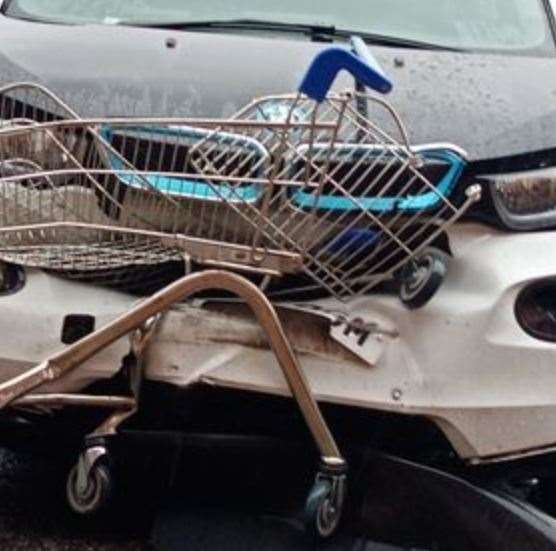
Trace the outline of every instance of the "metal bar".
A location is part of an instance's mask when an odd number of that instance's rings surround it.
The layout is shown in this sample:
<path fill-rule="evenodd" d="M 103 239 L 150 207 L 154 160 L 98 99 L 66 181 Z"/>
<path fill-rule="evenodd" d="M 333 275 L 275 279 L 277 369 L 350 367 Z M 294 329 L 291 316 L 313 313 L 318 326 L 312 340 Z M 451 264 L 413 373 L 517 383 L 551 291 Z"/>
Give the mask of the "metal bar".
<path fill-rule="evenodd" d="M 0 127 L 0 136 L 25 134 L 31 128 L 40 129 L 71 128 L 87 126 L 94 126 L 107 123 L 123 127 L 135 127 L 143 125 L 178 125 L 212 129 L 224 126 L 232 128 L 243 129 L 261 128 L 275 130 L 287 130 L 292 127 L 286 123 L 267 121 L 245 120 L 238 120 L 179 118 L 162 117 L 158 118 L 116 118 L 108 117 L 98 118 L 81 118 L 64 120 L 41 122 L 24 126 Z M 313 123 L 296 122 L 296 128 L 308 128 L 313 127 L 317 129 L 328 130 L 334 130 L 336 123 L 318 122 Z"/>
<path fill-rule="evenodd" d="M 310 390 L 308 382 L 292 349 L 274 308 L 261 291 L 253 284 L 244 278 L 235 274 L 223 271 L 206 271 L 184 277 L 141 303 L 117 319 L 46 360 L 31 370 L 0 385 L 0 409 L 5 408 L 21 397 L 45 383 L 59 379 L 120 338 L 139 327 L 151 318 L 167 310 L 175 303 L 203 291 L 214 289 L 227 291 L 241 297 L 250 308 L 266 334 L 291 391 L 302 413 L 322 456 L 340 458 L 339 450 L 331 433 Z"/>
<path fill-rule="evenodd" d="M 242 265 L 242 263 L 248 263 L 252 256 L 252 247 L 179 235 L 173 235 L 147 230 L 141 230 L 124 227 L 68 222 L 53 222 L 55 223 L 37 224 L 7 227 L 0 227 L 0 234 L 14 234 L 21 232 L 41 231 L 58 229 L 75 230 L 94 230 L 159 239 L 164 246 L 182 249 L 199 261 L 206 262 L 215 262 L 233 264 L 236 269 L 241 268 L 247 271 L 258 268 L 266 273 L 272 274 L 283 273 L 296 273 L 301 269 L 302 261 L 301 255 L 280 250 L 266 249 L 257 250 L 256 266 Z M 215 260 L 215 256 L 220 256 L 220 260 Z"/>
<path fill-rule="evenodd" d="M 239 184 L 258 184 L 270 186 L 268 178 L 263 178 L 254 176 L 242 177 L 223 175 L 212 175 L 185 173 L 176 174 L 176 173 L 161 171 L 139 171 L 135 169 L 124 170 L 108 169 L 71 168 L 65 169 L 44 170 L 32 174 L 36 178 L 43 178 L 57 176 L 69 176 L 81 174 L 86 176 L 95 175 L 113 175 L 120 176 L 137 175 L 145 178 L 150 176 L 167 177 L 178 177 L 183 180 L 190 179 L 195 179 L 211 186 L 211 181 L 218 182 L 231 182 Z M 277 186 L 300 188 L 318 188 L 319 184 L 312 182 L 301 182 L 289 179 L 278 179 L 272 183 Z M 29 178 L 29 174 L 21 174 L 12 176 L 0 177 L 0 181 L 18 182 L 23 181 Z M 169 194 L 162 194 L 161 197 L 179 199 L 188 197 L 186 196 L 180 197 Z M 153 186 L 150 185 L 143 188 L 137 187 L 135 189 L 155 190 Z"/>
<path fill-rule="evenodd" d="M 245 273 L 253 273 L 266 276 L 264 277 L 279 277 L 283 275 L 282 272 L 265 268 L 252 266 L 219 260 L 213 260 L 207 259 L 202 262 L 204 265 L 216 268 L 235 270 Z M 260 262 L 260 259 L 254 254 L 255 258 L 252 260 L 255 262 Z"/>
<path fill-rule="evenodd" d="M 133 409 L 136 404 L 135 399 L 131 398 L 110 396 L 99 396 L 75 394 L 34 394 L 21 397 L 9 404 L 14 407 L 47 406 L 45 407 L 71 406 L 118 409 Z"/>

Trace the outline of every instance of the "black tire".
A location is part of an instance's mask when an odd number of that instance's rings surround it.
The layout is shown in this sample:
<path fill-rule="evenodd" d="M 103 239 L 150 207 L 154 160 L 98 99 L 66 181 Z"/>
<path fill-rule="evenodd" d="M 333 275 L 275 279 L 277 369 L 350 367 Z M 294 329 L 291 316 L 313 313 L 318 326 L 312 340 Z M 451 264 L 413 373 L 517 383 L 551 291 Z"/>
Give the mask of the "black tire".
<path fill-rule="evenodd" d="M 68 476 L 66 486 L 66 495 L 69 506 L 76 513 L 83 516 L 91 516 L 105 509 L 112 495 L 113 486 L 112 481 L 112 476 L 107 465 L 98 462 L 91 470 L 86 491 L 82 493 L 78 491 L 77 484 L 77 479 L 78 469 L 77 464 L 72 468 Z"/>
<path fill-rule="evenodd" d="M 446 274 L 446 265 L 444 256 L 440 252 L 433 250 L 428 250 L 413 260 L 404 267 L 401 278 L 400 299 L 406 307 L 412 310 L 421 308 L 427 304 L 434 296 L 444 281 Z"/>
<path fill-rule="evenodd" d="M 318 480 L 314 485 L 307 499 L 304 514 L 304 520 L 305 528 L 309 536 L 315 540 L 321 540 L 328 539 L 334 535 L 338 528 L 341 520 L 343 505 L 343 496 L 334 496 L 332 483 L 327 480 Z"/>

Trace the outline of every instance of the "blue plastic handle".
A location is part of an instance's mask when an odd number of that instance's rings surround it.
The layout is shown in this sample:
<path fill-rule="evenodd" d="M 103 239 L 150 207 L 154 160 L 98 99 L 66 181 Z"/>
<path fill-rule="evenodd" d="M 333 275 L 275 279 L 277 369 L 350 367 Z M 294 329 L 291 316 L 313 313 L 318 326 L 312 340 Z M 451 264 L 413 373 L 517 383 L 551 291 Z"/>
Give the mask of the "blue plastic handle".
<path fill-rule="evenodd" d="M 367 87 L 384 94 L 389 93 L 392 89 L 392 83 L 385 75 L 374 58 L 367 49 L 367 54 L 361 57 L 363 50 L 357 46 L 358 56 L 342 48 L 332 47 L 324 50 L 317 55 L 311 64 L 299 88 L 300 92 L 320 103 L 324 100 L 337 76 L 342 70 L 346 70 L 357 80 Z"/>

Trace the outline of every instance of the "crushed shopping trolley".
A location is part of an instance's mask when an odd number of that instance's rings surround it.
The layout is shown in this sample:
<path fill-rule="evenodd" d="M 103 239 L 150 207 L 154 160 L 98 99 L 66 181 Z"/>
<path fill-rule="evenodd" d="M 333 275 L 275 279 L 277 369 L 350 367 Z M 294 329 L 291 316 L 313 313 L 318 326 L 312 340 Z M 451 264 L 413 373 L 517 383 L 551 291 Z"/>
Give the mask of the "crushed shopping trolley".
<path fill-rule="evenodd" d="M 0 408 L 63 405 L 112 408 L 116 411 L 87 440 L 86 448 L 68 479 L 68 498 L 74 509 L 86 513 L 98 507 L 106 497 L 110 474 L 103 457 L 108 453 L 102 440 L 117 433 L 118 427 L 138 410 L 143 352 L 159 316 L 178 301 L 210 288 L 236 294 L 249 305 L 267 336 L 322 456 L 322 465 L 305 509 L 310 528 L 323 538 L 332 535 L 338 524 L 346 492 L 346 465 L 323 418 L 269 299 L 273 297 L 272 282 L 288 276 L 288 293 L 316 289 L 343 301 L 361 295 L 394 278 L 401 279 L 401 298 L 411 308 L 425 305 L 442 282 L 444 263 L 428 248 L 480 198 L 480 188 L 458 189 L 466 155 L 454 146 L 411 147 L 402 123 L 393 108 L 377 96 L 350 92 L 334 94 L 328 92 L 338 71 L 346 70 L 367 87 L 386 92 L 391 85 L 359 46 L 359 57 L 337 47 L 323 51 L 314 61 L 296 94 L 256 99 L 229 120 L 158 118 L 82 118 L 47 89 L 32 84 L 18 83 L 0 89 L 0 259 L 7 262 L 49 270 L 67 277 L 106 284 L 152 279 L 170 263 L 184 263 L 187 273 L 114 321 L 55 354 L 30 371 L 0 385 Z M 59 379 L 110 344 L 131 333 L 130 397 L 36 394 L 41 385 Z M 385 113 L 393 130 L 377 125 L 368 109 Z M 238 274 L 249 275 L 256 285 Z"/>

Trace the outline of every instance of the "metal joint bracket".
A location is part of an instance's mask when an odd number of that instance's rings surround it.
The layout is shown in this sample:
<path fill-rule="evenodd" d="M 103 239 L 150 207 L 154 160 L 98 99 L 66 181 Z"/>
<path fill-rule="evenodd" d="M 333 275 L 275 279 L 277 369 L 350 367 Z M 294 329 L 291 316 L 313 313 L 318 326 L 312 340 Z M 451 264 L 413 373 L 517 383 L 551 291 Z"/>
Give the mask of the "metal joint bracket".
<path fill-rule="evenodd" d="M 146 348 L 150 342 L 155 332 L 162 315 L 161 313 L 160 313 L 150 318 L 134 331 L 130 334 L 131 350 L 136 357 L 141 358 Z"/>

